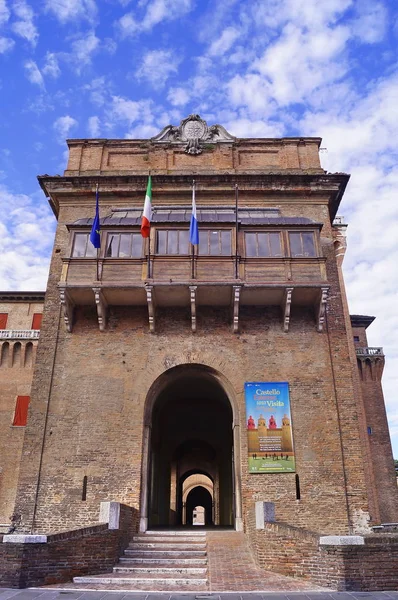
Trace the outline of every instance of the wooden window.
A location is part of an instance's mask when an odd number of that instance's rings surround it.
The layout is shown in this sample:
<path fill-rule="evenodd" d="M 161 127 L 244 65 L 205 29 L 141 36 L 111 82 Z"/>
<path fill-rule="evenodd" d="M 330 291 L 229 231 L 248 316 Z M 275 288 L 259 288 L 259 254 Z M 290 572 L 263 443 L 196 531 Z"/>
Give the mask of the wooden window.
<path fill-rule="evenodd" d="M 28 407 L 30 400 L 30 396 L 17 396 L 17 400 L 16 405 L 13 422 L 13 426 L 26 426 L 27 422 Z"/>
<path fill-rule="evenodd" d="M 90 233 L 75 233 L 73 247 L 72 256 L 81 258 L 82 257 L 88 257 L 92 258 L 97 256 L 97 249 L 94 247 L 89 239 Z"/>
<path fill-rule="evenodd" d="M 106 257 L 119 258 L 141 258 L 142 256 L 143 239 L 140 233 L 109 233 L 107 238 Z"/>
<path fill-rule="evenodd" d="M 40 330 L 41 326 L 42 318 L 42 313 L 34 313 L 33 316 L 32 321 L 32 325 L 31 329 L 36 330 Z"/>
<path fill-rule="evenodd" d="M 246 256 L 249 257 L 283 257 L 280 232 L 251 232 L 245 234 Z"/>
<path fill-rule="evenodd" d="M 156 240 L 156 253 L 161 254 L 184 255 L 189 254 L 189 230 L 158 230 Z"/>
<path fill-rule="evenodd" d="M 6 329 L 7 325 L 8 315 L 8 313 L 0 313 L 0 330 L 2 330 Z"/>
<path fill-rule="evenodd" d="M 314 236 L 314 232 L 289 232 L 289 238 L 290 252 L 292 257 L 316 257 L 316 253 Z"/>
<path fill-rule="evenodd" d="M 200 230 L 199 235 L 199 255 L 207 255 L 228 256 L 232 256 L 232 247 L 231 230 L 215 230 Z"/>

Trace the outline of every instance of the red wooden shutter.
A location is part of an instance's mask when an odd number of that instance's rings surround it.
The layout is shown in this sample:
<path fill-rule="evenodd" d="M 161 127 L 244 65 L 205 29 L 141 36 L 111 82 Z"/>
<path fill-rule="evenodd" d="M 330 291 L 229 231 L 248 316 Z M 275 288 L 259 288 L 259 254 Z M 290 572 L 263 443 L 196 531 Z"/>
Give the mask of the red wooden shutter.
<path fill-rule="evenodd" d="M 0 330 L 5 329 L 6 329 L 7 325 L 8 313 L 0 313 Z"/>
<path fill-rule="evenodd" d="M 28 407 L 30 400 L 30 396 L 18 396 L 17 399 L 14 417 L 13 426 L 26 426 L 27 422 Z"/>
<path fill-rule="evenodd" d="M 42 317 L 42 313 L 35 313 L 33 314 L 32 325 L 32 329 L 35 330 L 40 330 L 41 326 Z"/>

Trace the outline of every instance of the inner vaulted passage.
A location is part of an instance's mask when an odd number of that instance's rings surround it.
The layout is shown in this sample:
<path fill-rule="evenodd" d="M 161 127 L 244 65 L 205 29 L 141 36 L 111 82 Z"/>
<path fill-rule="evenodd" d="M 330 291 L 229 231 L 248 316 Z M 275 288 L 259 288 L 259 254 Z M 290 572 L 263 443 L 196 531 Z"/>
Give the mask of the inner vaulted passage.
<path fill-rule="evenodd" d="M 233 453 L 233 412 L 228 396 L 210 368 L 200 365 L 181 365 L 166 372 L 160 379 L 156 387 L 148 420 L 147 492 L 146 501 L 148 527 L 169 527 L 197 524 L 197 507 L 204 509 L 203 524 L 207 526 L 235 526 L 235 483 Z"/>

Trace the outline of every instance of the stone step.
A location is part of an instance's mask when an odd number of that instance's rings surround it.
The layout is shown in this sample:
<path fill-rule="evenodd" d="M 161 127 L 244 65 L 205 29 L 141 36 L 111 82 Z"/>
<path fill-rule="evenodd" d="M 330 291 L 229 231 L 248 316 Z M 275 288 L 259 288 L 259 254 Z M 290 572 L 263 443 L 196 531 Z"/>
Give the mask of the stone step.
<path fill-rule="evenodd" d="M 163 586 L 168 590 L 171 589 L 175 590 L 183 588 L 188 590 L 194 588 L 203 590 L 207 589 L 208 578 L 192 577 L 176 577 L 171 575 L 134 577 L 129 577 L 122 574 L 110 574 L 105 576 L 101 575 L 95 576 L 81 576 L 73 578 L 73 582 L 79 584 L 105 585 L 110 586 L 127 586 L 131 589 L 140 590 L 149 590 Z"/>
<path fill-rule="evenodd" d="M 158 575 L 159 574 L 173 574 L 177 576 L 196 575 L 205 575 L 207 571 L 207 567 L 185 567 L 173 565 L 164 566 L 156 565 L 146 565 L 148 566 L 141 565 L 139 566 L 117 566 L 113 568 L 113 573 L 140 574 Z"/>
<path fill-rule="evenodd" d="M 206 543 L 192 543 L 192 542 L 184 544 L 176 542 L 162 542 L 164 543 L 150 542 L 143 541 L 141 542 L 136 542 L 129 544 L 129 549 L 147 549 L 151 548 L 155 549 L 176 550 L 180 551 L 191 550 L 206 550 Z"/>
<path fill-rule="evenodd" d="M 187 537 L 185 536 L 206 537 L 206 531 L 196 531 L 188 530 L 190 531 L 176 530 L 168 530 L 164 531 L 154 530 L 149 530 L 141 535 L 150 536 L 156 536 L 160 535 L 160 536 L 164 535 L 169 536 L 176 536 Z"/>
<path fill-rule="evenodd" d="M 152 549 L 131 549 L 127 548 L 124 552 L 126 557 L 133 557 L 164 558 L 172 558 L 176 559 L 181 558 L 191 558 L 206 557 L 206 550 L 188 550 L 184 549 L 174 550 Z"/>
<path fill-rule="evenodd" d="M 151 564 L 167 565 L 168 564 L 172 565 L 176 564 L 177 566 L 180 564 L 185 565 L 202 566 L 207 564 L 207 557 L 199 558 L 173 557 L 150 557 L 146 556 L 128 557 L 121 557 L 119 560 L 122 566 L 132 565 L 146 563 L 150 565 Z"/>
<path fill-rule="evenodd" d="M 205 541 L 205 536 L 195 536 L 191 535 L 181 536 L 175 536 L 167 534 L 163 535 L 154 535 L 148 536 L 145 534 L 140 535 L 136 535 L 131 538 L 132 542 L 143 542 L 141 541 L 149 542 L 147 541 L 159 543 L 164 542 L 170 542 L 184 544 L 187 542 L 195 542 L 200 543 Z"/>

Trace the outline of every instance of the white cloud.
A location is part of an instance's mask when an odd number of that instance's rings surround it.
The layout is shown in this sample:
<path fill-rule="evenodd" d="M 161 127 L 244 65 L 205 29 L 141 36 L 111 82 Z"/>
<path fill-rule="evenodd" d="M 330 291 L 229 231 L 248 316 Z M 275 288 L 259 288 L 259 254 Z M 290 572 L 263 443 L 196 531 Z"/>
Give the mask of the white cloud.
<path fill-rule="evenodd" d="M 58 118 L 53 124 L 53 128 L 55 129 L 59 143 L 64 144 L 65 140 L 68 138 L 70 130 L 76 127 L 78 124 L 77 120 L 70 116 L 66 115 Z"/>
<path fill-rule="evenodd" d="M 109 92 L 110 84 L 104 76 L 93 79 L 90 83 L 84 85 L 83 89 L 89 91 L 90 99 L 93 104 L 97 106 L 104 106 L 107 96 Z"/>
<path fill-rule="evenodd" d="M 380 2 L 376 2 L 373 0 L 361 0 L 356 6 L 357 15 L 352 24 L 354 34 L 359 38 L 361 42 L 372 43 L 380 42 L 384 37 L 387 25 L 387 11 L 385 5 Z"/>
<path fill-rule="evenodd" d="M 16 290 L 43 290 L 46 286 L 49 262 L 55 227 L 55 220 L 45 202 L 38 200 L 38 195 L 29 196 L 12 192 L 7 186 L 0 184 L 0 208 L 1 212 L 0 229 L 0 288 Z"/>
<path fill-rule="evenodd" d="M 170 88 L 167 99 L 174 106 L 183 106 L 187 104 L 190 98 L 190 96 L 186 90 L 180 87 Z"/>
<path fill-rule="evenodd" d="M 43 77 L 36 63 L 32 60 L 28 60 L 24 62 L 24 67 L 26 71 L 26 75 L 29 81 L 34 84 L 40 86 L 38 87 L 44 88 L 44 82 Z"/>
<path fill-rule="evenodd" d="M 100 120 L 98 116 L 90 116 L 88 120 L 88 129 L 90 137 L 94 138 L 98 138 L 100 133 Z"/>
<path fill-rule="evenodd" d="M 130 125 L 139 120 L 152 121 L 151 106 L 152 102 L 147 100 L 135 101 L 118 96 L 112 96 L 111 115 L 114 121 L 125 122 Z"/>
<path fill-rule="evenodd" d="M 44 74 L 45 74 L 51 77 L 56 78 L 59 76 L 61 72 L 59 66 L 57 57 L 54 53 L 48 52 L 47 51 L 46 57 L 46 61 L 44 66 L 42 70 Z"/>
<path fill-rule="evenodd" d="M 225 54 L 231 48 L 233 44 L 238 38 L 240 34 L 239 30 L 234 27 L 228 27 L 223 31 L 221 35 L 217 40 L 213 41 L 210 47 L 208 52 L 210 56 L 219 56 Z"/>
<path fill-rule="evenodd" d="M 15 0 L 13 6 L 13 10 L 17 20 L 12 23 L 11 28 L 13 32 L 30 42 L 34 46 L 36 45 L 39 34 L 34 23 L 35 14 L 31 7 L 27 4 L 25 0 Z"/>
<path fill-rule="evenodd" d="M 176 57 L 171 51 L 155 50 L 145 53 L 141 66 L 135 71 L 138 78 L 147 80 L 153 87 L 163 87 L 170 76 L 174 73 L 178 73 L 178 66 L 181 59 Z"/>
<path fill-rule="evenodd" d="M 186 14 L 193 8 L 193 4 L 192 0 L 150 0 L 145 2 L 146 8 L 145 14 L 141 20 L 137 18 L 133 12 L 126 13 L 118 22 L 117 24 L 122 36 L 126 36 L 135 35 L 143 31 L 148 31 L 161 22 L 178 19 Z"/>
<path fill-rule="evenodd" d="M 85 19 L 91 21 L 93 20 L 97 13 L 97 8 L 95 0 L 45 0 L 45 9 L 56 17 L 61 23 L 65 23 L 69 21 L 74 21 L 78 19 Z"/>
<path fill-rule="evenodd" d="M 7 6 L 6 1 L 7 0 L 0 0 L 0 25 L 7 22 L 9 18 L 10 14 L 10 12 Z"/>
<path fill-rule="evenodd" d="M 11 38 L 1 37 L 0 38 L 0 54 L 6 53 L 6 52 L 10 50 L 14 47 L 15 43 Z"/>
<path fill-rule="evenodd" d="M 98 49 L 99 43 L 99 39 L 92 30 L 86 33 L 72 42 L 72 52 L 70 56 L 76 67 L 77 73 L 81 71 L 83 67 L 85 67 L 91 63 L 93 53 Z"/>

